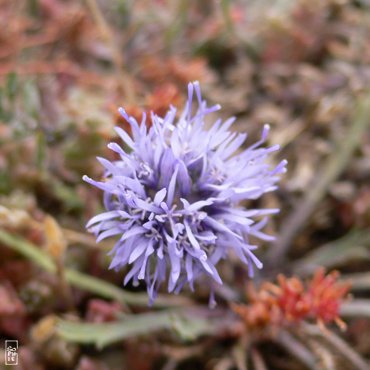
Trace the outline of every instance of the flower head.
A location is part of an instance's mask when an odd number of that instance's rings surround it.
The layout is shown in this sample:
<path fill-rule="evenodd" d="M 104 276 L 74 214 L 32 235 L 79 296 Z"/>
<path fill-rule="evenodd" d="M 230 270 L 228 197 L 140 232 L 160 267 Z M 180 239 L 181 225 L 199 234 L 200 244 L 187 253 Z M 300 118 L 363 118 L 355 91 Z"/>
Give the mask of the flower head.
<path fill-rule="evenodd" d="M 151 113 L 151 128 L 147 129 L 145 113 L 140 125 L 120 107 L 119 112 L 131 125 L 132 137 L 117 126 L 116 131 L 125 144 L 125 150 L 116 143 L 111 143 L 107 146 L 121 158 L 113 163 L 103 158 L 97 158 L 105 168 L 104 181 L 95 181 L 85 175 L 84 180 L 103 190 L 106 212 L 93 217 L 86 226 L 97 235 L 97 241 L 116 235 L 120 237 L 111 253 L 113 257 L 110 267 L 116 269 L 132 265 L 123 282 L 145 280 L 151 303 L 155 299 L 160 285 L 168 278 L 168 292 L 179 292 L 186 283 L 194 290 L 194 281 L 201 276 L 207 276 L 210 281 L 223 284 L 215 265 L 232 250 L 249 267 L 249 274 L 253 276 L 253 265 L 260 269 L 263 265 L 252 252 L 258 247 L 250 244 L 250 235 L 268 241 L 274 239 L 262 231 L 267 221 L 266 216 L 276 213 L 279 209 L 246 209 L 240 202 L 259 198 L 263 193 L 275 190 L 279 175 L 285 171 L 286 160 L 272 168 L 265 162 L 269 154 L 279 149 L 278 145 L 262 149 L 269 130 L 267 124 L 263 129 L 261 140 L 246 149 L 240 150 L 247 136 L 229 131 L 234 119 L 218 120 L 207 131 L 205 127 L 205 117 L 221 108 L 217 105 L 209 107 L 202 98 L 198 82 L 188 84 L 188 99 L 182 114 L 177 118 L 177 110 L 172 106 L 163 118 Z M 193 100 L 197 100 L 198 108 L 193 112 Z"/>

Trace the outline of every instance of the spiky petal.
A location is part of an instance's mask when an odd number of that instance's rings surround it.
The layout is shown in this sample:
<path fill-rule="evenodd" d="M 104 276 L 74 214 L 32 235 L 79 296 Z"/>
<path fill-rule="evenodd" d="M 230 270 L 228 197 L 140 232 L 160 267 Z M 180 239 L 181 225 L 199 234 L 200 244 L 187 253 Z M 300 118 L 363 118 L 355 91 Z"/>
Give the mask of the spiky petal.
<path fill-rule="evenodd" d="M 125 150 L 114 142 L 107 146 L 119 155 L 120 160 L 113 162 L 98 157 L 105 170 L 103 181 L 95 181 L 85 175 L 84 180 L 104 191 L 105 212 L 92 218 L 86 226 L 96 234 L 98 241 L 114 236 L 120 238 L 111 252 L 113 257 L 110 268 L 120 269 L 127 265 L 132 266 L 124 280 L 125 285 L 131 280 L 135 283 L 145 280 L 150 301 L 154 300 L 161 284 L 168 279 L 168 292 L 179 292 L 186 283 L 193 289 L 195 280 L 205 275 L 218 284 L 223 284 L 215 265 L 232 250 L 248 266 L 250 275 L 253 275 L 253 265 L 261 268 L 262 264 L 253 253 L 257 246 L 250 244 L 249 235 L 265 240 L 272 240 L 262 230 L 267 220 L 266 216 L 276 213 L 278 209 L 245 209 L 240 202 L 259 198 L 262 194 L 275 190 L 279 175 L 285 171 L 286 161 L 282 161 L 273 169 L 265 162 L 271 153 L 278 150 L 278 146 L 260 147 L 265 143 L 269 129 L 268 125 L 264 126 L 261 139 L 249 148 L 241 149 L 247 135 L 229 131 L 234 119 L 216 121 L 208 131 L 205 127 L 205 117 L 221 108 L 217 105 L 209 107 L 202 98 L 198 82 L 188 84 L 188 100 L 180 117 L 172 106 L 163 118 L 151 113 L 151 128 L 147 129 L 145 114 L 140 125 L 133 117 L 128 116 L 122 107 L 118 111 L 131 125 L 132 137 L 117 126 L 116 131 L 125 145 Z M 193 112 L 194 100 L 199 107 Z"/>

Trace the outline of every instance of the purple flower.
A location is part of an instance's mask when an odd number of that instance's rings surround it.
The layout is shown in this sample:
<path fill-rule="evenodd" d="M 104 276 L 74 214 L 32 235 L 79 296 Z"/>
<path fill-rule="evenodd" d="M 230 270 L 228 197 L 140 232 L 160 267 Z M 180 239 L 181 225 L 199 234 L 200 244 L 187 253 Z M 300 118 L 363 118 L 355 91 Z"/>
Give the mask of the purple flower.
<path fill-rule="evenodd" d="M 178 293 L 186 283 L 193 291 L 195 280 L 205 275 L 212 289 L 214 283 L 223 284 L 215 265 L 233 251 L 248 267 L 250 276 L 253 276 L 253 267 L 262 268 L 262 264 L 252 252 L 258 247 L 250 244 L 250 236 L 269 241 L 274 239 L 262 231 L 267 221 L 267 215 L 278 213 L 278 209 L 246 209 L 242 202 L 258 199 L 263 193 L 275 190 L 279 175 L 285 171 L 286 160 L 271 168 L 266 161 L 269 154 L 278 150 L 279 146 L 261 148 L 267 137 L 269 126 L 264 125 L 261 140 L 246 149 L 240 149 L 247 135 L 228 131 L 235 118 L 231 118 L 223 122 L 219 118 L 207 131 L 205 127 L 205 116 L 220 109 L 219 105 L 209 107 L 202 98 L 198 82 L 188 84 L 188 98 L 185 108 L 178 119 L 176 108 L 171 107 L 164 118 L 151 114 L 152 127 L 147 129 L 145 113 L 140 125 L 120 107 L 119 112 L 132 126 L 132 138 L 118 126 L 115 130 L 125 144 L 125 150 L 115 143 L 111 143 L 107 146 L 121 157 L 119 161 L 111 162 L 103 158 L 97 158 L 105 169 L 104 179 L 100 182 L 84 176 L 85 181 L 103 190 L 106 212 L 93 217 L 86 226 L 96 234 L 98 242 L 106 238 L 118 235 L 119 239 L 110 253 L 113 257 L 110 267 L 118 270 L 127 265 L 132 266 L 124 280 L 125 285 L 131 280 L 137 285 L 140 279 L 146 282 L 150 303 L 156 298 L 159 287 L 168 278 L 168 291 Z M 193 95 L 199 107 L 193 112 Z"/>

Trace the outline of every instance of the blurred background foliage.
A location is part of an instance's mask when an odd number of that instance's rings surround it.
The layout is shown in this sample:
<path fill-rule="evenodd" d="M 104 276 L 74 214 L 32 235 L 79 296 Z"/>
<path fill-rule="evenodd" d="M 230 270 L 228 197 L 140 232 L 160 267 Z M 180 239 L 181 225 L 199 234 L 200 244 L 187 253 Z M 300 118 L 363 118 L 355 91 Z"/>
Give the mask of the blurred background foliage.
<path fill-rule="evenodd" d="M 217 0 L 108 0 L 0 0 L 0 251 L 0 332 L 3 339 L 20 340 L 19 369 L 138 370 L 206 369 L 227 370 L 368 369 L 370 356 L 370 101 L 370 3 L 366 0 Z M 199 79 L 206 99 L 222 105 L 222 117 L 237 116 L 236 130 L 248 132 L 251 143 L 266 122 L 271 124 L 270 144 L 280 144 L 282 149 L 274 160 L 289 159 L 288 173 L 282 180 L 280 190 L 258 201 L 266 207 L 280 207 L 282 212 L 271 221 L 268 232 L 279 235 L 275 245 L 261 245 L 259 256 L 266 264 L 255 280 L 255 287 L 244 294 L 248 281 L 245 269 L 235 260 L 220 265 L 220 272 L 227 284 L 217 292 L 218 307 L 214 310 L 207 309 L 207 292 L 199 285 L 195 294 L 186 292 L 179 296 L 161 295 L 153 308 L 148 310 L 145 286 L 121 288 L 123 275 L 106 270 L 110 260 L 105 256 L 113 242 L 98 244 L 84 229 L 85 222 L 102 208 L 100 192 L 81 182 L 83 174 L 99 179 L 103 171 L 94 158 L 98 155 L 114 159 L 106 144 L 117 140 L 112 127 L 119 125 L 129 130 L 127 123 L 116 112 L 123 105 L 130 115 L 140 118 L 143 111 L 164 114 L 170 104 L 181 106 L 185 99 L 187 82 Z M 348 328 L 342 334 L 329 319 L 325 326 L 318 311 L 310 311 L 306 318 L 292 316 L 293 311 L 308 294 L 323 302 L 324 312 L 337 306 Z M 340 283 L 337 275 L 329 275 L 321 281 L 319 266 L 342 271 Z M 282 309 L 282 293 L 293 300 L 290 307 Z M 298 276 L 292 280 L 280 277 L 274 286 L 279 273 Z M 350 285 L 352 298 L 342 302 Z M 270 320 L 279 307 L 279 321 Z"/>

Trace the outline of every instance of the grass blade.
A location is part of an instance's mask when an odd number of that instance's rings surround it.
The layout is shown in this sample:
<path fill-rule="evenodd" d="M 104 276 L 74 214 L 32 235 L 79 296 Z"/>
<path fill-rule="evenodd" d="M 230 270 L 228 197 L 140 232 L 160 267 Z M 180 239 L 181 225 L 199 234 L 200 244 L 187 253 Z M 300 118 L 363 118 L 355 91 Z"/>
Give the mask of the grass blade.
<path fill-rule="evenodd" d="M 113 299 L 126 304 L 130 304 L 140 306 L 148 306 L 148 298 L 146 293 L 135 293 L 127 292 L 120 288 L 110 283 L 75 270 L 66 268 L 65 273 L 66 281 L 73 286 L 108 299 Z M 56 274 L 57 270 L 55 265 L 51 257 L 47 253 L 28 241 L 13 235 L 3 230 L 0 230 L 0 242 L 6 246 L 16 251 L 46 271 L 50 273 Z M 155 307 L 183 306 L 190 304 L 190 300 L 180 297 L 159 296 L 157 300 L 153 303 Z"/>

